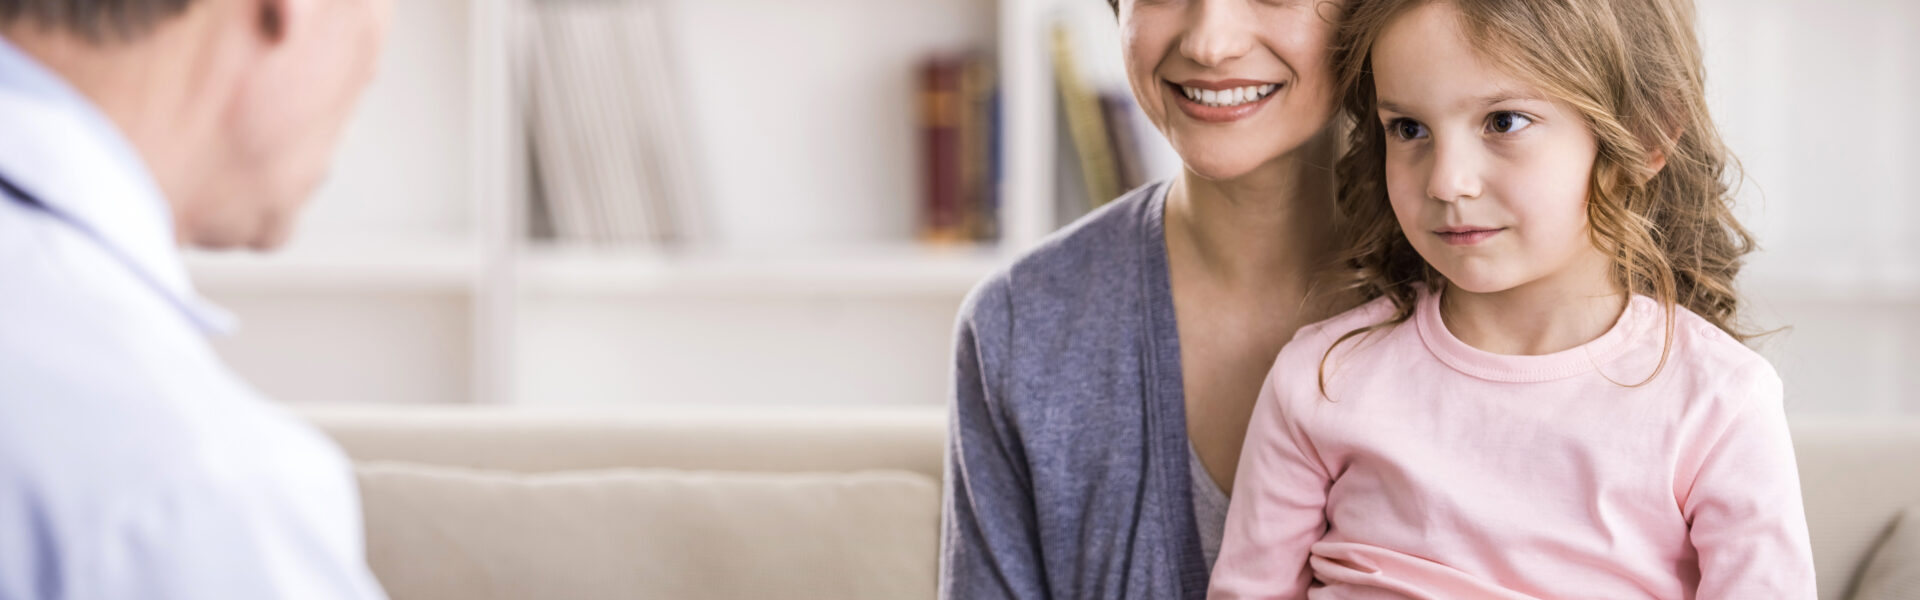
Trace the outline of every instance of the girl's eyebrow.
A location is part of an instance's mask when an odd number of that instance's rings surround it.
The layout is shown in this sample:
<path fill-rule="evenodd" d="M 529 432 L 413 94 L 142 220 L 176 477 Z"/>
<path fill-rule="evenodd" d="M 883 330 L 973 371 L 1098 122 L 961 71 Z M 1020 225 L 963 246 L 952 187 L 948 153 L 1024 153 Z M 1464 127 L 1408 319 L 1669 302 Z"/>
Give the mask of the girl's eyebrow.
<path fill-rule="evenodd" d="M 1538 94 L 1528 92 L 1502 91 L 1490 96 L 1485 97 L 1481 99 L 1481 106 L 1487 107 L 1511 101 L 1545 101 L 1545 99 Z"/>
<path fill-rule="evenodd" d="M 1482 108 L 1489 107 L 1511 101 L 1522 101 L 1543 102 L 1547 100 L 1541 95 L 1529 92 L 1509 91 L 1501 91 L 1494 94 L 1477 99 L 1476 105 Z M 1401 114 L 1412 114 L 1409 110 L 1390 100 L 1381 99 L 1376 102 L 1377 110 Z"/>

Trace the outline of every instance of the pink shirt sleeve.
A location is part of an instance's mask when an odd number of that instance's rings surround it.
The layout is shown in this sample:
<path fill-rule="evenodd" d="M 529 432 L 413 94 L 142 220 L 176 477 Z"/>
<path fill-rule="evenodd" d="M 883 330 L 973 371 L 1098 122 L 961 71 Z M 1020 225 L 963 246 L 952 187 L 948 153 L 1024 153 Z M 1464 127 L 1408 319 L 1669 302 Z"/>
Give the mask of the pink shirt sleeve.
<path fill-rule="evenodd" d="M 1287 389 L 1276 386 L 1276 375 L 1282 371 L 1289 358 L 1284 351 L 1273 372 L 1268 376 L 1256 404 L 1238 466 L 1221 549 L 1211 578 L 1208 599 L 1270 598 L 1302 599 L 1313 578 L 1308 563 L 1311 546 L 1322 538 L 1327 529 L 1325 511 L 1327 492 L 1332 480 L 1288 412 L 1292 404 Z"/>
<path fill-rule="evenodd" d="M 1747 394 L 1746 398 L 1730 398 L 1734 413 L 1719 436 L 1697 458 L 1698 469 L 1681 505 L 1690 525 L 1690 538 L 1698 554 L 1701 578 L 1697 598 L 1701 600 L 1759 598 L 1816 598 L 1815 578 L 1795 459 L 1783 406 L 1781 382 L 1770 366 L 1760 363 L 1744 371 L 1727 387 L 1729 393 Z"/>

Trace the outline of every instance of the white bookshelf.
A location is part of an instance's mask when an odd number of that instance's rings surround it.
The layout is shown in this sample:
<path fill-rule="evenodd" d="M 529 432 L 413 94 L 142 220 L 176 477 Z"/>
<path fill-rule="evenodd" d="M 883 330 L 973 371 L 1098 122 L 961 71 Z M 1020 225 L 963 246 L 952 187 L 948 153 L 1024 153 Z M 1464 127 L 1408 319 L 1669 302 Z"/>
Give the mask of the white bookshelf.
<path fill-rule="evenodd" d="M 990 274 L 1002 260 L 999 251 L 991 246 L 950 248 L 904 245 L 860 248 L 814 248 L 799 254 L 726 253 L 722 252 L 609 254 L 562 248 L 533 248 L 521 258 L 521 283 L 526 293 L 542 295 L 714 296 L 727 295 L 773 298 L 788 296 L 836 297 L 959 296 Z"/>
<path fill-rule="evenodd" d="M 766 400 L 752 372 L 816 382 L 803 394 L 859 403 L 941 402 L 953 315 L 969 288 L 1053 229 L 1054 99 L 1044 40 L 1055 6 L 1014 0 L 839 0 L 828 4 L 749 0 L 663 0 L 672 23 L 670 40 L 705 192 L 699 203 L 709 222 L 710 243 L 669 252 L 598 250 L 528 241 L 524 236 L 529 174 L 511 49 L 533 0 L 416 0 L 399 4 L 381 68 L 337 153 L 334 175 L 315 198 L 292 245 L 272 255 L 190 253 L 189 269 L 203 292 L 242 316 L 242 331 L 216 343 L 231 363 L 270 395 L 294 401 L 543 403 Z M 943 248 L 914 240 L 920 190 L 914 67 L 927 53 L 982 49 L 998 55 L 1005 125 L 1000 241 Z M 706 365 L 669 361 L 677 348 Z"/>
<path fill-rule="evenodd" d="M 270 255 L 246 253 L 194 254 L 188 261 L 196 282 L 200 287 L 227 292 L 273 293 L 278 292 L 309 292 L 440 291 L 467 293 L 484 278 L 483 257 L 476 239 L 469 237 L 424 235 L 414 238 L 364 239 L 334 242 L 301 242 Z"/>
<path fill-rule="evenodd" d="M 294 401 L 447 402 L 582 404 L 635 402 L 772 403 L 938 403 L 946 390 L 953 316 L 969 287 L 1060 225 L 1055 206 L 1061 152 L 1047 39 L 1057 18 L 1080 23 L 1089 71 L 1110 86 L 1121 82 L 1111 13 L 1100 0 L 835 0 L 821 4 L 763 0 L 663 0 L 705 193 L 699 203 L 711 222 L 711 244 L 670 253 L 591 251 L 530 243 L 523 235 L 528 183 L 510 49 L 530 0 L 412 0 L 400 3 L 380 73 L 348 130 L 333 171 L 287 251 L 269 256 L 191 255 L 188 266 L 205 294 L 241 314 L 244 330 L 217 344 L 230 363 L 269 395 Z M 1797 325 L 1769 349 L 1795 397 L 1821 396 L 1806 412 L 1920 412 L 1920 370 L 1920 242 L 1916 189 L 1899 174 L 1920 155 L 1920 121 L 1901 108 L 1920 92 L 1920 56 L 1907 32 L 1920 25 L 1920 8 L 1906 2 L 1863 0 L 1838 7 L 1778 1 L 1699 0 L 1716 110 L 1726 136 L 1753 175 L 1746 217 L 1766 246 L 1746 284 L 1763 325 Z M 937 249 L 914 242 L 913 225 L 920 199 L 913 66 L 930 51 L 990 48 L 997 56 L 1002 102 L 1001 240 L 995 244 Z M 1852 97 L 1870 108 L 1830 127 L 1833 97 Z M 1777 76 L 1786 67 L 1822 83 Z M 1169 172 L 1164 149 L 1154 171 Z"/>

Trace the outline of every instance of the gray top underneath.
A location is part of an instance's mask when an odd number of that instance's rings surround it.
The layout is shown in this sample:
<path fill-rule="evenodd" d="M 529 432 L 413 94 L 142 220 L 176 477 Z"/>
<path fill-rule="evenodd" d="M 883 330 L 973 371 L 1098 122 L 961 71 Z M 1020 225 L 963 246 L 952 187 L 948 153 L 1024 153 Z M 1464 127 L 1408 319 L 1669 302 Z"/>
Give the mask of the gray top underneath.
<path fill-rule="evenodd" d="M 1221 547 L 1229 500 L 1229 496 L 1211 477 L 1198 456 L 1197 451 L 1189 444 L 1189 470 L 1192 480 L 1194 516 L 1207 568 L 1211 571 L 1217 559 Z"/>

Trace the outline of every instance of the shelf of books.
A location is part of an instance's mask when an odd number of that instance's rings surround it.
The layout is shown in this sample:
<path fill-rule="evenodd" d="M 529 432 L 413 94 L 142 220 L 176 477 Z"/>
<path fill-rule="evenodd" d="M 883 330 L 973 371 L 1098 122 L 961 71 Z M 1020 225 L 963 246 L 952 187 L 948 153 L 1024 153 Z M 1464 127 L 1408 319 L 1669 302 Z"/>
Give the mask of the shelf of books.
<path fill-rule="evenodd" d="M 898 251 L 903 260 L 940 255 L 940 246 L 995 247 L 1004 259 L 1032 245 L 1057 226 L 1167 170 L 1166 151 L 1135 108 L 1120 76 L 1112 16 L 1101 2 L 984 4 L 978 0 L 936 0 L 902 5 L 877 2 L 841 12 L 887 12 L 862 19 L 828 19 L 818 7 L 757 4 L 753 17 L 697 3 L 671 4 L 671 11 L 649 3 L 540 3 L 527 6 L 524 90 L 529 175 L 523 229 L 533 246 L 577 249 L 578 259 L 667 261 L 719 252 L 750 256 L 770 248 L 833 262 L 848 255 L 830 249 L 857 245 L 873 252 Z M 876 37 L 871 24 L 884 19 L 894 31 Z M 1053 176 L 1064 160 L 1072 172 Z M 822 26 L 796 29 L 796 21 Z"/>
<path fill-rule="evenodd" d="M 714 376 L 723 369 L 759 368 L 871 378 L 851 392 L 797 391 L 859 403 L 940 402 L 953 315 L 971 287 L 1058 227 L 1132 186 L 1167 172 L 1167 155 L 1125 92 L 1110 9 L 1095 0 L 846 0 L 827 5 L 766 0 L 416 0 L 399 4 L 381 69 L 346 134 L 332 172 L 288 249 L 267 256 L 189 253 L 188 267 L 205 294 L 239 312 L 245 327 L 218 348 L 270 396 L 295 401 L 558 403 L 625 398 L 766 397 L 762 383 Z M 837 340 L 835 351 L 777 367 L 771 348 L 805 353 L 803 340 Z M 696 357 L 709 367 L 583 364 L 646 356 Z"/>
<path fill-rule="evenodd" d="M 797 254 L 830 261 L 896 251 L 902 260 L 951 256 L 944 246 L 987 260 L 1009 259 L 1061 224 L 1167 169 L 1150 163 L 1159 145 L 1120 81 L 1106 6 L 941 0 L 891 10 L 926 32 L 897 32 L 889 42 L 844 41 L 873 22 L 856 18 L 836 31 L 795 34 L 787 24 L 813 8 L 740 0 L 770 14 L 742 20 L 736 7 L 683 2 L 542 2 L 519 0 L 426 0 L 402 5 L 384 66 L 338 152 L 335 177 L 318 195 L 290 251 L 262 257 L 196 256 L 189 266 L 216 287 L 392 287 L 414 273 L 422 285 L 448 287 L 528 248 L 564 248 L 578 260 L 669 262 L 677 256 Z M 760 47 L 795 47 L 784 56 L 766 56 Z M 1000 36 L 1004 27 L 1017 27 L 1029 35 Z"/>

